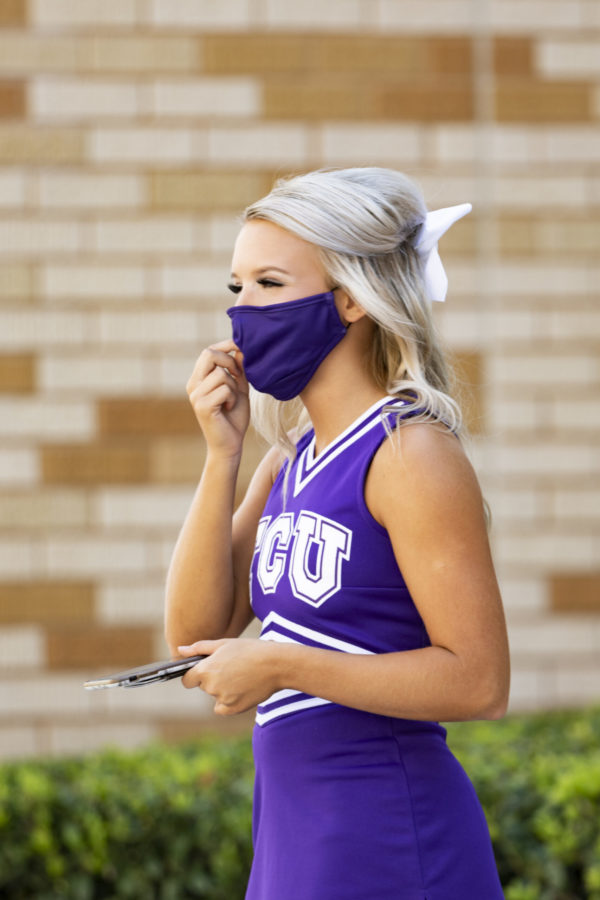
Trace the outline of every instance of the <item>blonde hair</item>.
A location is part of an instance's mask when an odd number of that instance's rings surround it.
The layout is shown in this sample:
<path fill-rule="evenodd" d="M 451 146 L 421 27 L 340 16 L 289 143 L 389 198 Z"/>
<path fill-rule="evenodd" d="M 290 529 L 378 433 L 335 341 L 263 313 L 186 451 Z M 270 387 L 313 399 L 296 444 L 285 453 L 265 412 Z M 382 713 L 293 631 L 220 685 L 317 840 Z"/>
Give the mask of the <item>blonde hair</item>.
<path fill-rule="evenodd" d="M 452 395 L 451 376 L 433 321 L 430 302 L 424 294 L 421 258 L 414 248 L 414 241 L 427 213 L 422 193 L 416 184 L 404 174 L 390 169 L 370 167 L 318 171 L 279 180 L 267 196 L 249 206 L 244 212 L 243 221 L 261 219 L 277 225 L 318 247 L 331 287 L 339 286 L 359 304 L 376 326 L 371 359 L 372 373 L 378 385 L 390 395 L 404 398 L 410 404 L 402 409 L 402 416 L 409 414 L 408 422 L 423 421 L 442 422 L 459 436 L 463 429 L 460 407 Z M 276 444 L 292 459 L 295 451 L 287 431 L 294 427 L 297 437 L 311 425 L 299 397 L 286 403 L 252 390 L 252 413 L 254 426 L 271 444 Z"/>

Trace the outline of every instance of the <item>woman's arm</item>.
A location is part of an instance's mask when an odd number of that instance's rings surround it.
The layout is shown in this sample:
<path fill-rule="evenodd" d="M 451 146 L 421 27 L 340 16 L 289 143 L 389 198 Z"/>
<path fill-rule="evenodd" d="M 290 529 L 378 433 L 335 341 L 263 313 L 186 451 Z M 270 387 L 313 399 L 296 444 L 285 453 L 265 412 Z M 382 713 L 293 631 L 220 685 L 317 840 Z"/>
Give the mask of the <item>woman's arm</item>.
<path fill-rule="evenodd" d="M 241 355 L 231 340 L 206 349 L 199 358 L 187 388 L 190 399 L 207 443 L 207 457 L 199 485 L 175 547 L 167 576 L 165 618 L 165 636 L 172 654 L 177 655 L 177 645 L 203 638 L 217 638 L 239 635 L 252 617 L 248 595 L 248 575 L 258 521 L 271 486 L 275 452 L 270 451 L 257 469 L 244 500 L 234 516 L 234 498 L 244 435 L 249 423 L 248 387 L 241 365 Z"/>
<path fill-rule="evenodd" d="M 376 456 L 367 479 L 366 497 L 369 508 L 389 533 L 398 563 L 431 639 L 431 647 L 402 652 L 361 656 L 296 645 L 237 641 L 195 646 L 183 652 L 211 653 L 211 657 L 185 675 L 186 686 L 199 685 L 217 698 L 216 711 L 226 714 L 241 711 L 268 697 L 275 689 L 290 688 L 374 713 L 414 719 L 444 721 L 500 717 L 505 711 L 508 697 L 509 671 L 508 643 L 500 596 L 490 554 L 481 494 L 473 471 L 456 437 L 429 424 L 418 424 L 402 427 L 399 437 L 385 441 Z"/>

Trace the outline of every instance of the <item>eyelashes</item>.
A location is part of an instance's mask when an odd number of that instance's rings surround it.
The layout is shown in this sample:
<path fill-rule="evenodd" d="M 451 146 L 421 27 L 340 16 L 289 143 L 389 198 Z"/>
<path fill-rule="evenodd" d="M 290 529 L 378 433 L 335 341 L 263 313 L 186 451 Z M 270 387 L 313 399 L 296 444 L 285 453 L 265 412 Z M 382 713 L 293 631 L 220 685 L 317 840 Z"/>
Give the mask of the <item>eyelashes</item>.
<path fill-rule="evenodd" d="M 282 283 L 279 282 L 272 279 L 265 278 L 257 279 L 257 284 L 258 284 L 265 288 L 278 287 L 283 287 Z M 235 294 L 239 294 L 242 290 L 242 286 L 234 283 L 229 283 L 227 286 L 230 291 Z"/>

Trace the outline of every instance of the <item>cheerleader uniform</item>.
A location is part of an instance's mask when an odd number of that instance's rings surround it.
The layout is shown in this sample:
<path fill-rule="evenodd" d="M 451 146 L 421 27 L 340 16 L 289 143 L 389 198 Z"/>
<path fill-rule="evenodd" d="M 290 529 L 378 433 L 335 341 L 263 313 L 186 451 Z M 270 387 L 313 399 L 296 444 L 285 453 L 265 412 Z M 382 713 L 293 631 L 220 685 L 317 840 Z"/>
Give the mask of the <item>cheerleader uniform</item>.
<path fill-rule="evenodd" d="M 502 893 L 485 818 L 471 782 L 447 746 L 445 729 L 435 722 L 407 720 L 363 712 L 296 691 L 282 689 L 258 706 L 253 741 L 256 770 L 253 828 L 254 858 L 245 900 L 502 900 Z M 372 458 L 386 436 L 385 418 L 392 428 L 403 403 L 396 398 L 383 398 L 363 414 L 316 458 L 314 432 L 302 436 L 283 493 L 287 462 L 278 475 L 259 524 L 251 571 L 251 598 L 254 611 L 262 622 L 261 639 L 361 654 L 393 652 L 429 646 L 428 635 L 399 570 L 387 532 L 371 515 L 364 501 L 364 484 Z"/>

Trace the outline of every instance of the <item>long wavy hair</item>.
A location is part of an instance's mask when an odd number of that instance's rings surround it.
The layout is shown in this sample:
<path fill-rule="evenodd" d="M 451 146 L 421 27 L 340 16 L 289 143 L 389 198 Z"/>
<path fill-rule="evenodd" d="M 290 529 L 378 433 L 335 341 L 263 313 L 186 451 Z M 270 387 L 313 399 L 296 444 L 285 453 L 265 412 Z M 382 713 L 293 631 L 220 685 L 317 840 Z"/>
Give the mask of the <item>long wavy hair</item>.
<path fill-rule="evenodd" d="M 453 393 L 452 375 L 433 322 L 430 302 L 424 292 L 422 262 L 413 245 L 427 213 L 422 193 L 416 183 L 402 173 L 384 168 L 369 167 L 313 171 L 306 174 L 278 180 L 268 195 L 246 208 L 242 221 L 263 220 L 276 224 L 318 248 L 331 287 L 339 286 L 355 300 L 375 324 L 371 358 L 372 374 L 380 388 L 393 397 L 403 398 L 410 406 L 403 406 L 399 427 L 405 422 L 430 421 L 442 423 L 459 436 L 463 431 L 461 411 Z M 284 402 L 251 390 L 253 427 L 271 444 L 277 444 L 288 458 L 293 458 L 295 451 L 289 432 L 293 428 L 297 439 L 311 424 L 299 398 Z"/>

